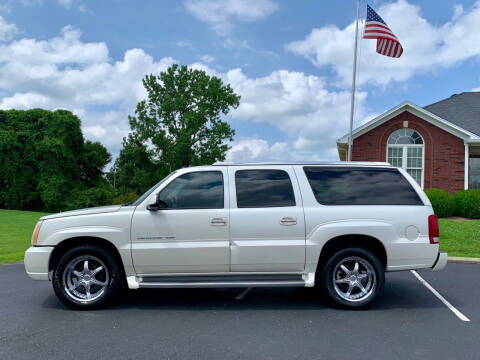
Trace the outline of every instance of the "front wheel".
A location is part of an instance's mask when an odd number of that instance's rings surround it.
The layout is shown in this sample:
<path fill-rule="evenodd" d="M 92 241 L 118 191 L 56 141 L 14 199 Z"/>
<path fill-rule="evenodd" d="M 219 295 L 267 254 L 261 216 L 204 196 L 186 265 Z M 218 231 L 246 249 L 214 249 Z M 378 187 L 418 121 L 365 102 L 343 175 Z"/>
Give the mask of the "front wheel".
<path fill-rule="evenodd" d="M 119 266 L 114 257 L 106 250 L 100 247 L 88 245 L 83 245 L 71 249 L 65 252 L 60 258 L 53 272 L 53 288 L 58 298 L 66 305 L 72 308 L 81 309 L 90 309 L 102 307 L 112 300 L 121 288 L 121 272 Z"/>
<path fill-rule="evenodd" d="M 348 248 L 340 250 L 333 254 L 327 262 L 321 277 L 323 288 L 331 300 L 338 306 L 346 308 L 363 308 L 371 305 L 381 292 L 383 290 L 385 278 L 383 266 L 376 256 L 369 251 L 361 248 Z"/>

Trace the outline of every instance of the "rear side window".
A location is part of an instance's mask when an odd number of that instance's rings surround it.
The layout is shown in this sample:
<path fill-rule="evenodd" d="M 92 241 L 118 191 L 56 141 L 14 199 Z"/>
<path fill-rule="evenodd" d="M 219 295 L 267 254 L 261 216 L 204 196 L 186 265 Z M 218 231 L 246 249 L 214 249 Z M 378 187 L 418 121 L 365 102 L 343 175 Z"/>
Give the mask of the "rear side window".
<path fill-rule="evenodd" d="M 292 184 L 289 176 L 284 170 L 240 170 L 235 173 L 237 204 L 238 208 L 280 207 L 295 206 L 295 199 Z"/>
<path fill-rule="evenodd" d="M 216 209 L 224 207 L 224 199 L 223 174 L 218 171 L 204 171 L 202 172 L 193 172 L 184 174 L 176 178 L 161 191 L 159 198 L 167 204 L 167 209 Z"/>
<path fill-rule="evenodd" d="M 317 201 L 323 205 L 424 205 L 416 192 L 409 183 L 397 169 L 328 167 L 303 167 Z"/>

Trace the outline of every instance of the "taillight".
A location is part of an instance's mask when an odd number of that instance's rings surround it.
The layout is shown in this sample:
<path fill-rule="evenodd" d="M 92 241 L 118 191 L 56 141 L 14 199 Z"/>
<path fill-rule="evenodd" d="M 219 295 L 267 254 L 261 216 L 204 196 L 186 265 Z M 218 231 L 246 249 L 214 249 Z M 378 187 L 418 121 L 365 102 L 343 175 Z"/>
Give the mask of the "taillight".
<path fill-rule="evenodd" d="M 430 244 L 438 244 L 439 242 L 439 228 L 438 219 L 436 215 L 431 215 L 428 217 L 429 235 Z"/>

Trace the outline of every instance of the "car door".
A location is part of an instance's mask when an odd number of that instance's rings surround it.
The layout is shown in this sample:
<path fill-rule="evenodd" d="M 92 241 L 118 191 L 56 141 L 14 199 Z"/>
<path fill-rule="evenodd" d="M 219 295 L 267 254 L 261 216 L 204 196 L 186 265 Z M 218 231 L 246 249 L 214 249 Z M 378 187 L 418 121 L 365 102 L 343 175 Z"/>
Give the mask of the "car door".
<path fill-rule="evenodd" d="M 262 167 L 254 166 L 234 166 L 228 168 L 230 187 L 230 267 L 231 271 L 280 272 L 300 272 L 304 270 L 305 262 L 305 224 L 301 196 L 295 174 L 291 166 Z"/>
<path fill-rule="evenodd" d="M 229 229 L 228 186 L 224 185 L 228 181 L 226 169 L 217 168 L 208 170 L 180 170 L 178 175 L 165 185 L 161 186 L 143 203 L 136 208 L 132 220 L 131 245 L 133 262 L 137 274 L 186 273 L 229 272 Z M 156 211 L 147 210 L 148 203 L 154 202 L 156 195 L 167 207 Z"/>

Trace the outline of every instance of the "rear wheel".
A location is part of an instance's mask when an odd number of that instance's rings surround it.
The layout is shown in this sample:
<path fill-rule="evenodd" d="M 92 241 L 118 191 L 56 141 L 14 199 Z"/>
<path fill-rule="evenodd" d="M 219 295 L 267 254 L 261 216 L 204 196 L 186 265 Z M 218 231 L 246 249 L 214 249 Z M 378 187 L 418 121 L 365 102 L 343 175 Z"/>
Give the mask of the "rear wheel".
<path fill-rule="evenodd" d="M 360 248 L 347 248 L 335 252 L 328 260 L 321 275 L 322 279 L 323 290 L 336 305 L 345 308 L 362 308 L 370 306 L 382 291 L 384 286 L 384 270 L 382 264 L 374 254 L 367 250 Z"/>
<path fill-rule="evenodd" d="M 104 306 L 111 301 L 121 288 L 121 271 L 119 265 L 113 256 L 106 250 L 100 247 L 88 245 L 73 248 L 65 252 L 60 258 L 54 270 L 53 277 L 53 288 L 58 298 L 66 305 L 72 308 L 83 309 L 89 309 L 98 308 Z"/>

